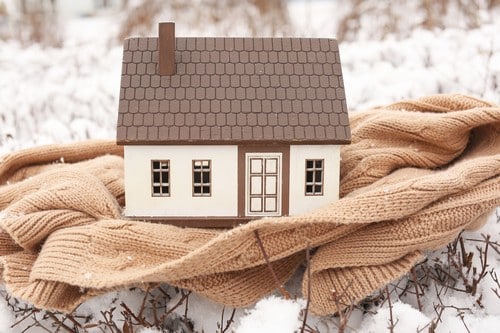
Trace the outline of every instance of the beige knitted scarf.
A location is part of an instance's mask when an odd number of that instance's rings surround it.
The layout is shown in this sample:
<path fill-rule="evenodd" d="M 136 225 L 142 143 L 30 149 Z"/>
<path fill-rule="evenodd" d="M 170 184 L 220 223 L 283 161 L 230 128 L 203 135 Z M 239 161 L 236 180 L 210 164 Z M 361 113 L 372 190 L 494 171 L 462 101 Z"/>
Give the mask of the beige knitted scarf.
<path fill-rule="evenodd" d="M 480 226 L 482 217 L 500 204 L 500 107 L 480 100 L 460 95 L 440 95 L 394 104 L 360 113 L 351 112 L 352 144 L 342 149 L 341 199 L 313 212 L 299 216 L 262 219 L 228 230 L 192 229 L 128 220 L 120 215 L 124 201 L 122 148 L 109 141 L 94 141 L 63 145 L 55 145 L 24 150 L 0 158 L 0 280 L 13 295 L 43 308 L 70 311 L 87 298 L 115 289 L 161 282 L 193 290 L 217 302 L 232 306 L 248 305 L 276 289 L 278 284 L 284 283 L 304 261 L 306 250 L 311 252 L 310 271 L 303 278 L 304 297 L 310 297 L 312 311 L 320 315 L 338 311 L 332 296 L 334 291 L 343 293 L 348 302 L 357 302 L 393 280 L 407 273 L 423 256 L 423 252 L 445 246 L 463 230 Z"/>

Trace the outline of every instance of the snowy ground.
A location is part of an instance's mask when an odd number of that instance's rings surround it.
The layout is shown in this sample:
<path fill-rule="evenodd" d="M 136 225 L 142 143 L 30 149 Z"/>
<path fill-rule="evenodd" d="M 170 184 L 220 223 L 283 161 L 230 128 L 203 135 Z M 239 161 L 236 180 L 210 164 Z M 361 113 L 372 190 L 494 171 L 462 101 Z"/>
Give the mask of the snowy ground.
<path fill-rule="evenodd" d="M 110 42 L 111 35 L 118 31 L 118 17 L 111 15 L 68 20 L 64 23 L 65 40 L 63 49 L 45 48 L 38 45 L 23 47 L 14 41 L 0 42 L 0 154 L 35 145 L 58 142 L 67 142 L 92 138 L 114 138 L 121 63 L 121 46 Z M 480 15 L 484 22 L 478 29 L 464 30 L 459 26 L 433 31 L 414 29 L 391 35 L 381 40 L 370 39 L 370 21 L 365 22 L 359 40 L 340 44 L 348 105 L 351 110 L 361 110 L 373 106 L 436 93 L 466 93 L 500 104 L 500 14 L 484 12 Z M 476 332 L 489 331 L 500 326 L 500 297 L 493 291 L 500 289 L 495 282 L 494 272 L 500 273 L 500 255 L 497 248 L 488 252 L 488 273 L 481 282 L 475 296 L 449 289 L 439 292 L 431 292 L 436 285 L 429 283 L 429 291 L 421 298 L 421 312 L 415 295 L 409 294 L 397 296 L 397 286 L 405 281 L 399 281 L 392 294 L 392 312 L 387 301 L 364 314 L 359 310 L 354 311 L 348 326 L 359 332 L 388 332 L 391 312 L 396 323 L 395 332 L 429 331 L 430 323 L 440 318 L 435 332 Z M 291 332 L 301 327 L 300 311 L 304 308 L 305 300 L 288 301 L 276 296 L 270 296 L 249 309 L 236 311 L 236 323 L 230 327 L 238 332 Z M 335 36 L 336 23 L 347 9 L 338 2 L 320 1 L 289 1 L 293 35 L 327 37 Z M 221 322 L 221 307 L 192 294 L 189 300 L 189 316 L 194 322 L 196 330 L 208 332 L 222 331 L 216 325 Z M 124 301 L 131 307 L 139 307 L 142 297 L 138 291 L 124 291 L 106 295 L 86 303 L 78 311 L 83 314 L 95 313 Z M 494 213 L 481 230 L 463 235 L 466 251 L 475 253 L 473 267 L 481 268 L 477 247 L 484 235 L 490 235 L 492 242 L 500 242 L 500 219 Z M 0 297 L 0 332 L 22 332 L 28 322 L 9 328 L 16 320 L 6 302 Z M 177 20 L 178 35 L 221 35 L 217 30 L 211 31 Z M 335 318 L 309 318 L 309 325 L 323 332 L 335 331 Z M 448 263 L 448 254 L 444 250 L 429 254 L 429 262 Z M 402 15 L 413 8 L 400 8 Z M 158 332 L 151 329 L 142 329 L 143 333 Z M 410 15 L 410 21 L 418 19 L 418 15 Z M 185 309 L 181 307 L 178 311 L 182 316 Z M 231 312 L 226 308 L 226 319 Z M 27 332 L 39 332 L 34 328 Z M 239 32 L 245 28 L 235 27 Z"/>

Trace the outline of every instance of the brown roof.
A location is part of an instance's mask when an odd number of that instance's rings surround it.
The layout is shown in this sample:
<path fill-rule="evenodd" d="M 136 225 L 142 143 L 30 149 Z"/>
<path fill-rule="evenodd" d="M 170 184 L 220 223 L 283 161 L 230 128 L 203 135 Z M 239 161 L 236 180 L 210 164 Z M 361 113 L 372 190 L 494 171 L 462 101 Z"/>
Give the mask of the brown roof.
<path fill-rule="evenodd" d="M 176 64 L 176 75 L 157 75 L 158 57 L 158 38 L 133 38 L 125 40 L 124 47 L 117 133 L 118 144 L 184 144 L 244 142 L 264 143 L 269 142 L 320 143 L 349 143 L 350 131 L 337 41 L 333 39 L 303 38 L 176 38 L 175 60 Z"/>

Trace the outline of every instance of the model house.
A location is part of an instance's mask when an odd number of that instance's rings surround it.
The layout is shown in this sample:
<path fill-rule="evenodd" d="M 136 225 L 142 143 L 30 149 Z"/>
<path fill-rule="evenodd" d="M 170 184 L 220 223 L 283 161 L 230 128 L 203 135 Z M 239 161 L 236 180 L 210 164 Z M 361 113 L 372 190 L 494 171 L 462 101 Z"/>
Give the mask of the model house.
<path fill-rule="evenodd" d="M 322 206 L 338 198 L 339 176 L 339 145 L 350 143 L 350 131 L 337 41 L 333 39 L 307 38 L 188 38 L 176 37 L 174 23 L 159 23 L 159 37 L 126 39 L 124 46 L 117 134 L 117 143 L 124 146 L 126 215 L 136 218 L 153 219 L 188 226 L 228 226 L 267 216 L 282 216 L 299 214 Z"/>

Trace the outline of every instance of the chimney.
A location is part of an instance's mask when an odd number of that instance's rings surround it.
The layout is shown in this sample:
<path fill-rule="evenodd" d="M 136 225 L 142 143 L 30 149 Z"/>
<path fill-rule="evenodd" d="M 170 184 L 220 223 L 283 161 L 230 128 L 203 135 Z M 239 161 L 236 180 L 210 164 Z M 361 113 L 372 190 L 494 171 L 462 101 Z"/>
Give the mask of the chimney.
<path fill-rule="evenodd" d="M 159 75 L 174 75 L 176 71 L 175 58 L 175 48 L 176 44 L 175 33 L 175 22 L 166 22 L 164 23 L 159 23 L 159 38 L 158 42 L 159 60 Z"/>

